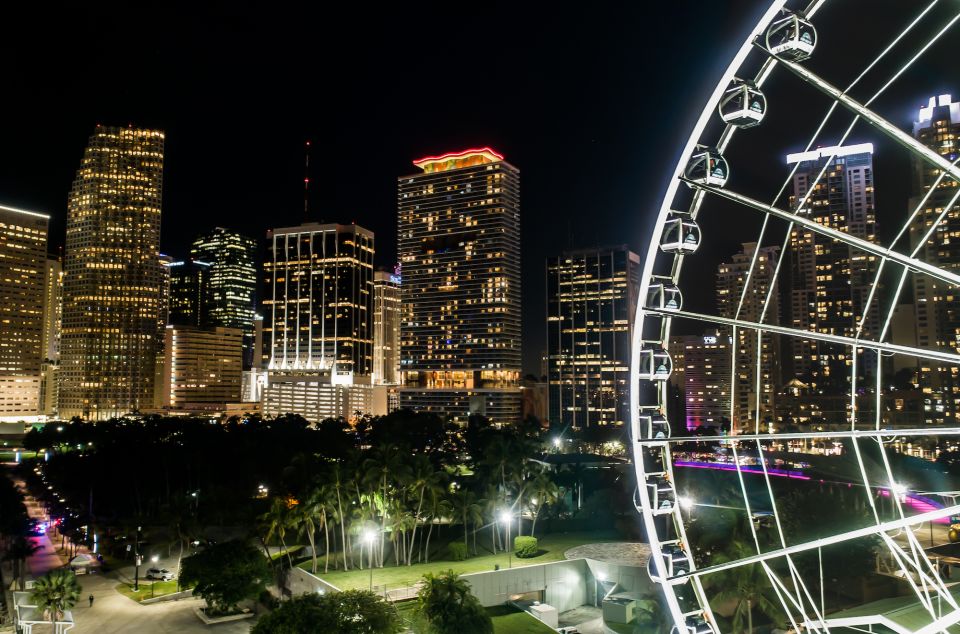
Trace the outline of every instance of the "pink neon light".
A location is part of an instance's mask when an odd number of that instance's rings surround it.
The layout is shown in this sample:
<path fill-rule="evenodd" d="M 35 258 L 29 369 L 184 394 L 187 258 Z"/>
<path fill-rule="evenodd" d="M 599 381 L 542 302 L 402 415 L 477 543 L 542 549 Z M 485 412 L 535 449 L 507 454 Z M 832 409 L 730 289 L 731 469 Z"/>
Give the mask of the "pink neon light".
<path fill-rule="evenodd" d="M 736 466 L 725 463 L 713 463 L 693 461 L 677 461 L 673 463 L 675 467 L 684 467 L 730 471 L 736 471 Z M 810 477 L 794 471 L 788 471 L 776 468 L 768 468 L 767 473 L 772 476 L 801 480 L 810 480 Z M 743 473 L 758 474 L 763 474 L 762 468 L 742 465 L 740 468 Z"/>
<path fill-rule="evenodd" d="M 467 155 L 474 154 L 488 153 L 503 161 L 503 156 L 494 150 L 488 147 L 480 148 L 469 149 L 459 152 L 449 153 L 439 156 L 426 157 L 413 161 L 413 164 L 419 166 L 424 163 L 440 161 L 467 156 Z"/>

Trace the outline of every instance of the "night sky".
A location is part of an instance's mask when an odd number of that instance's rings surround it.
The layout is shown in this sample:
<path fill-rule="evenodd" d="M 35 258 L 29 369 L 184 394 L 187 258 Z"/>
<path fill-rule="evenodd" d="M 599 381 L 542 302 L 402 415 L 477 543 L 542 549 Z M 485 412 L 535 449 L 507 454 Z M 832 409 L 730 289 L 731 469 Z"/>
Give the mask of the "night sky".
<path fill-rule="evenodd" d="M 159 4 L 149 10 L 89 3 L 9 20 L 4 39 L 4 150 L 0 155 L 0 203 L 52 214 L 51 250 L 62 245 L 67 193 L 88 137 L 96 124 L 154 126 L 167 132 L 162 250 L 182 257 L 195 234 L 215 226 L 228 226 L 262 239 L 268 228 L 303 223 L 303 144 L 312 140 L 310 220 L 361 224 L 375 231 L 378 263 L 387 267 L 396 260 L 396 177 L 414 172 L 413 158 L 478 146 L 492 146 L 521 170 L 525 371 L 537 373 L 545 342 L 544 259 L 566 248 L 625 243 L 645 253 L 664 187 L 694 121 L 736 48 L 765 8 L 763 2 L 682 0 L 666 3 L 437 3 L 353 4 L 351 8 L 282 9 L 278 2 L 247 9 L 239 3 L 196 3 L 187 11 Z M 782 71 L 769 84 L 770 121 L 737 139 L 728 155 L 732 168 L 731 188 L 768 201 L 788 173 L 782 155 L 802 148 L 829 102 Z M 817 21 L 821 41 L 809 68 L 843 86 L 928 2 L 831 0 Z M 715 264 L 755 235 L 758 218 L 713 202 L 704 207 L 705 244 L 684 275 L 698 276 L 696 288 L 685 288 L 690 307 L 711 310 Z M 876 105 L 880 113 L 907 129 L 926 96 L 960 91 L 955 66 L 956 36 L 947 36 Z M 875 141 L 878 212 L 883 237 L 894 234 L 905 217 L 910 175 L 906 155 L 861 124 L 849 142 Z M 853 96 L 863 101 L 956 9 L 945 5 L 932 12 L 917 37 L 878 69 Z M 823 145 L 836 140 L 836 130 L 828 130 Z"/>

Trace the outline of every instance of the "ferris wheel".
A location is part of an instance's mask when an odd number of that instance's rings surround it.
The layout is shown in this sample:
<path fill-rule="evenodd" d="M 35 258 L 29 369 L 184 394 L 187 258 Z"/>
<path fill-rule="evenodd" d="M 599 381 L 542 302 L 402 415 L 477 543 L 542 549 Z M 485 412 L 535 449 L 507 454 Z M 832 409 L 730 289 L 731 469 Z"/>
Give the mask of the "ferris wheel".
<path fill-rule="evenodd" d="M 831 6 L 824 0 L 796 6 L 787 0 L 773 1 L 734 56 L 694 125 L 662 200 L 645 259 L 632 342 L 630 427 L 637 484 L 635 499 L 651 547 L 650 577 L 663 591 L 675 634 L 718 634 L 721 630 L 705 586 L 707 577 L 744 566 L 760 566 L 778 600 L 784 621 L 796 632 L 830 632 L 831 628 L 888 625 L 881 613 L 840 621 L 825 614 L 822 579 L 807 578 L 793 562 L 800 554 L 866 537 L 875 538 L 930 618 L 919 632 L 943 632 L 960 621 L 960 606 L 911 528 L 960 514 L 956 498 L 950 498 L 943 507 L 916 513 L 906 507 L 885 451 L 880 451 L 884 481 L 869 476 L 861 458 L 862 447 L 882 445 L 893 437 L 931 435 L 924 427 L 887 430 L 881 416 L 883 392 L 880 363 L 899 355 L 960 367 L 960 356 L 955 351 L 891 343 L 891 322 L 896 301 L 913 276 L 923 276 L 951 287 L 960 286 L 958 272 L 924 261 L 904 236 L 941 182 L 956 192 L 919 242 L 924 245 L 960 197 L 960 158 L 936 152 L 870 108 L 883 94 L 897 91 L 897 80 L 938 41 L 952 37 L 960 5 L 924 1 L 903 24 L 887 35 L 870 38 L 877 49 L 871 62 L 847 85 L 836 87 L 817 74 L 818 25 L 830 20 Z M 733 456 L 727 470 L 735 470 L 747 516 L 762 506 L 778 543 L 772 548 L 761 549 L 755 521 L 748 522 L 757 553 L 698 567 L 688 535 L 689 515 L 683 511 L 674 473 L 678 444 L 703 440 L 682 429 L 671 429 L 668 381 L 675 369 L 669 346 L 672 324 L 685 320 L 716 326 L 730 334 L 734 356 L 739 332 L 759 339 L 764 336 L 819 342 L 846 351 L 847 429 L 828 433 L 833 438 L 843 438 L 855 451 L 867 507 L 875 520 L 867 526 L 800 543 L 786 541 L 763 448 L 769 443 L 825 437 L 822 431 L 779 432 L 761 423 L 759 400 L 748 416 L 731 411 L 734 433 L 720 441 Z M 730 145 L 742 135 L 757 134 L 777 100 L 766 96 L 763 88 L 773 74 L 789 74 L 797 100 L 807 91 L 829 104 L 813 134 L 788 141 L 812 151 L 825 143 L 821 136 L 828 121 L 843 121 L 842 132 L 828 159 L 842 153 L 856 126 L 884 138 L 938 175 L 929 191 L 905 215 L 886 221 L 904 226 L 896 238 L 885 244 L 822 224 L 799 212 L 827 169 L 823 168 L 802 196 L 786 197 L 797 165 L 784 170 L 785 182 L 769 203 L 738 192 Z M 756 243 L 779 246 L 774 275 L 779 273 L 790 246 L 791 232 L 802 231 L 868 255 L 877 263 L 863 313 L 852 316 L 855 333 L 823 332 L 779 324 L 768 311 L 775 288 L 769 285 L 757 311 L 742 311 L 751 277 L 757 271 L 759 247 L 754 250 L 732 314 L 708 314 L 684 309 L 682 266 L 710 239 L 697 220 L 718 199 L 758 215 Z M 743 455 L 761 456 L 751 475 L 764 480 L 769 498 L 761 506 L 746 492 Z M 875 328 L 864 329 L 869 305 L 881 305 L 875 294 L 885 270 L 896 298 L 876 318 Z M 891 516 L 878 511 L 872 492 L 886 486 L 893 509 Z M 861 80 L 869 73 L 883 77 L 875 91 L 864 94 Z M 960 433 L 960 427 L 938 427 L 937 437 Z M 891 62 L 894 50 L 904 53 L 902 61 Z M 757 351 L 755 377 L 760 375 L 760 355 Z M 730 371 L 730 383 L 737 382 L 737 372 Z M 786 236 L 775 226 L 786 225 Z"/>

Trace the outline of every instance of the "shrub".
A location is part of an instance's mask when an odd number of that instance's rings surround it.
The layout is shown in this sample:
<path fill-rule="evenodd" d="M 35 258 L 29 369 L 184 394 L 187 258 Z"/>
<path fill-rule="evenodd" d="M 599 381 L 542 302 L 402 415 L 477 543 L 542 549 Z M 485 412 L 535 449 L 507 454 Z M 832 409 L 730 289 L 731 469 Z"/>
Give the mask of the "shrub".
<path fill-rule="evenodd" d="M 462 561 L 466 559 L 467 553 L 467 545 L 459 542 L 453 542 L 448 545 L 451 560 L 456 561 Z"/>
<path fill-rule="evenodd" d="M 517 536 L 514 540 L 514 553 L 519 558 L 529 558 L 534 557 L 539 553 L 538 540 L 536 537 L 526 536 Z"/>

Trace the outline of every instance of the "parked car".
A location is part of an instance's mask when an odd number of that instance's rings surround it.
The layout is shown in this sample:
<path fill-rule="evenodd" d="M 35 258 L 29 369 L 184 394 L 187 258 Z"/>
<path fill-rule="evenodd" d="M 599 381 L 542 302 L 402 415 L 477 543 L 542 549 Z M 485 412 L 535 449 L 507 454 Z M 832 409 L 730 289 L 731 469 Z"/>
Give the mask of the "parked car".
<path fill-rule="evenodd" d="M 566 626 L 558 629 L 559 634 L 579 634 L 579 630 L 574 626 Z"/>
<path fill-rule="evenodd" d="M 146 578 L 152 580 L 170 581 L 174 579 L 174 574 L 167 569 L 151 568 L 147 570 Z"/>

